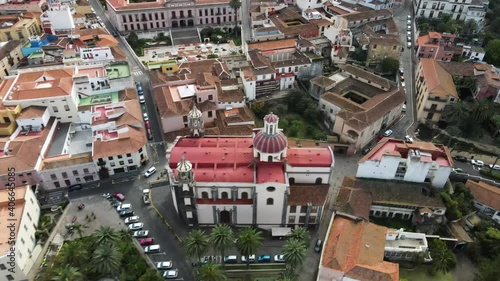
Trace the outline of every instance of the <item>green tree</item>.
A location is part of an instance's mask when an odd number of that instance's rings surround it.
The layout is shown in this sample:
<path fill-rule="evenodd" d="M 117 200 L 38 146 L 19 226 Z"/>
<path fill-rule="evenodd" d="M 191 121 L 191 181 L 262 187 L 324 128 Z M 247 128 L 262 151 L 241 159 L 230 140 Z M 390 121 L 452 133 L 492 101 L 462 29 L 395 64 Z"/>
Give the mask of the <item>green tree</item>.
<path fill-rule="evenodd" d="M 296 239 L 288 239 L 285 244 L 283 250 L 285 260 L 287 264 L 288 269 L 292 272 L 301 267 L 306 257 L 306 253 L 307 249 L 305 245 L 304 241 Z"/>
<path fill-rule="evenodd" d="M 81 240 L 78 240 L 66 243 L 65 243 L 60 251 L 58 257 L 59 262 L 60 261 L 61 265 L 69 265 L 75 267 L 79 267 L 86 264 L 88 257 L 89 253 L 87 250 L 87 246 Z"/>
<path fill-rule="evenodd" d="M 68 264 L 65 267 L 58 271 L 56 276 L 55 276 L 50 280 L 55 281 L 84 281 L 84 275 L 78 271 L 78 269 Z"/>
<path fill-rule="evenodd" d="M 198 230 L 194 230 L 188 233 L 186 238 L 183 242 L 183 247 L 187 257 L 190 258 L 196 258 L 198 263 L 200 261 L 202 256 L 207 253 L 210 245 L 209 243 L 209 239 L 204 231 Z"/>
<path fill-rule="evenodd" d="M 496 259 L 490 260 L 485 260 L 485 261 L 481 263 L 479 272 L 476 276 L 474 280 L 475 281 L 497 281 L 500 275 L 500 255 L 495 258 Z"/>
<path fill-rule="evenodd" d="M 494 65 L 500 65 L 500 39 L 495 39 L 488 42 L 485 48 L 486 53 L 485 57 L 485 61 Z"/>
<path fill-rule="evenodd" d="M 238 25 L 238 19 L 237 14 L 238 16 L 238 11 L 242 5 L 240 0 L 230 0 L 229 5 L 234 11 L 235 26 L 234 31 L 236 36 L 237 35 Z M 244 12 L 246 12 L 245 10 Z"/>
<path fill-rule="evenodd" d="M 120 268 L 122 256 L 122 254 L 115 245 L 111 244 L 102 244 L 97 247 L 92 256 L 92 262 L 93 270 L 97 273 L 107 276 L 114 276 L 120 272 Z"/>
<path fill-rule="evenodd" d="M 471 110 L 471 117 L 478 123 L 482 123 L 487 120 L 488 120 L 493 116 L 495 112 L 494 109 L 493 102 L 487 99 L 483 99 L 479 100 L 475 99 L 472 103 Z"/>
<path fill-rule="evenodd" d="M 464 23 L 462 27 L 462 31 L 461 35 L 464 36 L 469 36 L 474 34 L 477 33 L 478 27 L 476 20 L 470 19 Z"/>
<path fill-rule="evenodd" d="M 119 239 L 120 235 L 117 230 L 109 226 L 100 226 L 93 235 L 95 245 L 108 244 L 112 244 L 116 243 Z"/>
<path fill-rule="evenodd" d="M 212 231 L 210 234 L 210 243 L 215 251 L 219 251 L 220 252 L 222 257 L 226 256 L 225 255 L 225 251 L 231 248 L 234 244 L 234 235 L 232 230 L 229 225 L 217 225 Z M 222 262 L 224 263 L 224 259 Z"/>
<path fill-rule="evenodd" d="M 309 232 L 303 227 L 299 227 L 294 229 L 293 229 L 291 233 L 288 235 L 288 239 L 294 239 L 300 242 L 301 242 L 307 249 L 310 241 L 310 239 Z"/>
<path fill-rule="evenodd" d="M 460 101 L 453 102 L 444 107 L 443 115 L 444 119 L 449 123 L 454 124 L 458 124 L 468 119 L 469 119 L 471 110 L 470 106 L 467 102 L 459 100 Z"/>
<path fill-rule="evenodd" d="M 138 36 L 134 31 L 131 31 L 128 36 L 127 38 L 127 42 L 128 42 L 132 49 L 134 49 L 141 46 L 140 45 L 140 44 Z"/>
<path fill-rule="evenodd" d="M 441 272 L 446 273 L 450 271 L 456 264 L 456 259 L 454 253 L 450 250 L 448 248 L 445 242 L 439 239 L 435 239 L 431 241 L 430 249 L 432 260 L 433 258 L 432 265 L 432 270 L 435 272 Z"/>
<path fill-rule="evenodd" d="M 81 224 L 77 223 L 73 225 L 69 232 L 70 237 L 72 237 L 76 232 L 81 240 L 81 237 L 82 239 L 84 233 L 84 229 L 88 228 L 88 226 Z"/>
<path fill-rule="evenodd" d="M 382 68 L 385 73 L 395 74 L 398 70 L 399 68 L 399 60 L 396 59 L 391 57 L 387 57 L 382 60 Z"/>
<path fill-rule="evenodd" d="M 164 279 L 157 270 L 155 270 L 150 268 L 137 280 L 140 281 L 163 281 Z"/>
<path fill-rule="evenodd" d="M 262 246 L 262 240 L 263 240 L 261 232 L 260 232 L 252 228 L 248 227 L 243 229 L 238 233 L 236 243 L 236 247 L 241 255 L 246 257 L 247 267 L 249 267 L 249 256 L 256 253 L 258 249 Z"/>
<path fill-rule="evenodd" d="M 447 147 L 449 147 L 450 149 L 451 143 L 454 137 L 460 137 L 462 136 L 462 132 L 458 126 L 447 126 L 445 130 L 448 134 L 448 140 Z"/>
<path fill-rule="evenodd" d="M 282 273 L 281 273 L 276 281 L 296 281 L 297 279 L 297 277 L 292 272 L 286 271 Z"/>
<path fill-rule="evenodd" d="M 204 264 L 201 268 L 198 269 L 197 277 L 196 279 L 200 281 L 223 281 L 227 280 L 225 273 L 220 265 L 209 262 L 209 263 Z"/>

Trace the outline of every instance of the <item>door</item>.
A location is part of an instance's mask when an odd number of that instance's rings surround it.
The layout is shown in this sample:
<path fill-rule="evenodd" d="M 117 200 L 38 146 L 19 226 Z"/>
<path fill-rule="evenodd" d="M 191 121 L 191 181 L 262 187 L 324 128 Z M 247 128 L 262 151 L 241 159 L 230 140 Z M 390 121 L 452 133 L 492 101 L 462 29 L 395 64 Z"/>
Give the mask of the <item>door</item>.
<path fill-rule="evenodd" d="M 225 210 L 220 212 L 220 223 L 223 224 L 230 224 L 231 222 L 231 215 L 229 211 Z"/>

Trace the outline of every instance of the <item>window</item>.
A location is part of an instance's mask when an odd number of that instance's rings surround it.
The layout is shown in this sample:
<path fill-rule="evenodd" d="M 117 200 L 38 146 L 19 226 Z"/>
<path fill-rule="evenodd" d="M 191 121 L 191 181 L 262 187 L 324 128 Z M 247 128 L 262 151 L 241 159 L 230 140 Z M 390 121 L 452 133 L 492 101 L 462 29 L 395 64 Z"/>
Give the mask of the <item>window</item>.
<path fill-rule="evenodd" d="M 131 157 L 131 153 L 127 153 L 126 155 L 127 157 Z"/>
<path fill-rule="evenodd" d="M 273 192 L 277 189 L 275 187 L 271 186 L 270 186 L 265 189 L 269 192 Z"/>
<path fill-rule="evenodd" d="M 188 117 L 187 116 L 183 116 L 183 122 L 188 122 Z"/>
<path fill-rule="evenodd" d="M 60 184 L 57 180 L 55 183 L 54 181 L 54 186 L 57 188 L 61 187 L 60 186 Z"/>
<path fill-rule="evenodd" d="M 269 205 L 273 205 L 274 203 L 274 199 L 273 198 L 269 198 L 265 201 L 267 201 L 266 204 Z"/>
<path fill-rule="evenodd" d="M 208 199 L 209 197 L 208 192 L 202 192 L 202 194 L 201 194 L 203 199 Z"/>
<path fill-rule="evenodd" d="M 376 49 L 377 47 L 377 45 L 373 45 L 373 49 Z"/>
<path fill-rule="evenodd" d="M 77 170 L 73 170 L 73 175 L 76 176 L 78 175 L 78 171 Z"/>
<path fill-rule="evenodd" d="M 226 192 L 222 192 L 221 194 L 221 198 L 224 199 L 228 199 L 228 193 Z"/>
<path fill-rule="evenodd" d="M 0 270 L 6 270 L 6 266 L 4 264 L 0 264 Z"/>
<path fill-rule="evenodd" d="M 296 213 L 297 207 L 298 206 L 290 206 L 290 213 Z"/>
<path fill-rule="evenodd" d="M 211 118 L 212 118 L 213 114 L 212 116 L 212 111 L 208 111 L 208 117 Z"/>
<path fill-rule="evenodd" d="M 301 206 L 300 213 L 306 213 L 307 211 L 307 206 Z"/>
<path fill-rule="evenodd" d="M 58 109 L 57 106 L 52 106 L 52 109 L 54 113 L 58 113 Z"/>
<path fill-rule="evenodd" d="M 309 223 L 316 223 L 316 216 L 310 216 L 309 219 Z"/>
<path fill-rule="evenodd" d="M 291 224 L 295 223 L 296 217 L 297 216 L 289 216 L 288 223 Z"/>
<path fill-rule="evenodd" d="M 25 244 L 25 241 L 22 237 L 21 239 L 21 243 L 24 244 Z"/>
<path fill-rule="evenodd" d="M 242 192 L 241 195 L 241 199 L 248 199 L 248 193 L 246 192 Z"/>
<path fill-rule="evenodd" d="M 108 157 L 109 160 L 113 160 L 113 157 L 111 156 L 112 157 Z"/>
<path fill-rule="evenodd" d="M 318 210 L 318 206 L 312 206 L 311 211 L 313 213 L 317 213 Z"/>
<path fill-rule="evenodd" d="M 51 174 L 51 179 L 53 180 L 57 180 L 57 176 L 55 174 Z"/>
<path fill-rule="evenodd" d="M 27 213 L 27 217 L 28 217 L 31 222 L 32 220 L 32 219 L 29 213 Z"/>
<path fill-rule="evenodd" d="M 305 223 L 306 220 L 306 216 L 300 216 L 299 219 L 299 223 Z"/>
<path fill-rule="evenodd" d="M 64 110 L 66 111 L 70 111 L 69 106 L 68 105 L 64 105 Z"/>
<path fill-rule="evenodd" d="M 64 178 L 68 178 L 68 176 L 66 172 L 62 172 L 62 177 Z"/>
<path fill-rule="evenodd" d="M 128 163 L 131 164 L 133 163 L 133 160 L 132 159 L 128 159 Z"/>
<path fill-rule="evenodd" d="M 124 165 L 124 161 L 119 161 L 119 165 Z"/>
<path fill-rule="evenodd" d="M 80 183 L 81 181 L 82 180 L 78 177 L 74 179 L 77 181 L 75 182 Z"/>
<path fill-rule="evenodd" d="M 12 281 L 15 280 L 13 276 L 9 274 L 10 275 L 6 275 L 6 277 L 8 281 Z"/>
<path fill-rule="evenodd" d="M 113 162 L 111 162 L 110 165 L 111 167 L 115 167 L 116 164 Z"/>
<path fill-rule="evenodd" d="M 88 168 L 84 168 L 83 170 L 84 174 L 88 174 L 89 173 L 89 169 Z"/>

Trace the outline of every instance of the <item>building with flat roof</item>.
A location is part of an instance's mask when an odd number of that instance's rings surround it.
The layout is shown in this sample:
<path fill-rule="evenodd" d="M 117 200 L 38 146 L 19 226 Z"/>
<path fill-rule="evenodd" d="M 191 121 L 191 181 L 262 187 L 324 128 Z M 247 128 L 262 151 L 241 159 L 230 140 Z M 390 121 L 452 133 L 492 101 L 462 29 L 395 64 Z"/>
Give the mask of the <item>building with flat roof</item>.
<path fill-rule="evenodd" d="M 425 233 L 407 232 L 402 228 L 400 229 L 387 229 L 385 248 L 384 249 L 384 255 L 386 259 L 391 260 L 407 260 L 412 261 L 416 260 L 418 256 L 422 256 L 425 262 L 429 262 L 433 260 L 431 258 Z"/>
<path fill-rule="evenodd" d="M 318 274 L 317 281 L 346 280 L 376 280 L 399 281 L 399 264 L 384 261 L 384 257 L 386 241 L 387 229 L 388 228 L 371 223 L 359 218 L 338 213 L 334 213 L 329 225 L 321 255 Z"/>
<path fill-rule="evenodd" d="M 188 137 L 179 137 L 167 151 L 169 165 L 168 169 L 173 197 L 173 204 L 183 220 L 189 225 L 214 225 L 222 223 L 238 226 L 253 225 L 267 229 L 289 225 L 299 225 L 312 226 L 318 224 L 322 215 L 334 162 L 333 154 L 330 148 L 289 147 L 286 137 L 278 127 L 279 118 L 272 113 L 264 117 L 264 128 L 255 130 L 253 136 L 232 137 L 222 136 Z M 199 120 L 199 117 L 192 116 L 189 120 Z"/>
<path fill-rule="evenodd" d="M 453 161 L 450 153 L 447 147 L 429 142 L 416 141 L 409 143 L 402 140 L 383 138 L 369 153 L 359 160 L 357 174 L 357 178 L 367 178 L 391 180 L 397 180 L 411 182 L 430 182 L 433 187 L 438 188 L 443 188 L 447 182 L 453 166 Z"/>
<path fill-rule="evenodd" d="M 36 245 L 35 233 L 38 225 L 40 214 L 40 207 L 34 193 L 28 185 L 17 186 L 14 190 L 0 189 L 0 219 L 3 230 L 0 233 L 0 280 L 28 281 L 27 276 L 38 256 L 32 255 L 36 247 L 42 247 Z M 15 198 L 13 201 L 11 197 Z"/>

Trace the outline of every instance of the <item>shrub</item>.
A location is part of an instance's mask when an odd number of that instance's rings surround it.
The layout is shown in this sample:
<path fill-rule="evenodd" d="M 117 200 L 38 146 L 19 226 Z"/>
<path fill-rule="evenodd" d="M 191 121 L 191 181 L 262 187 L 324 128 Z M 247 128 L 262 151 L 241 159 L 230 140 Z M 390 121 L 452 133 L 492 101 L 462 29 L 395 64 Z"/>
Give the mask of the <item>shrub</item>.
<path fill-rule="evenodd" d="M 485 176 L 488 177 L 498 180 L 500 180 L 500 172 L 494 171 L 496 170 L 491 170 L 491 171 L 487 168 L 483 169 L 480 169 L 480 174 Z"/>

